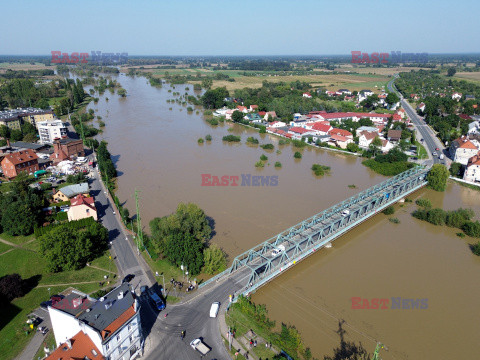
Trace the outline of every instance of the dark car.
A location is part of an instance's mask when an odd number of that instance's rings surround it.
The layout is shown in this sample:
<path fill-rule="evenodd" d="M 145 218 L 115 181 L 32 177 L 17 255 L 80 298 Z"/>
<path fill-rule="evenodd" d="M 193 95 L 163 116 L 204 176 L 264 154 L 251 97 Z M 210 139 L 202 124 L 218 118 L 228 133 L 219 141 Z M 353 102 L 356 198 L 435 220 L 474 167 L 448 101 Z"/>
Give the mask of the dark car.
<path fill-rule="evenodd" d="M 123 278 L 122 283 L 130 282 L 135 276 L 136 275 L 131 274 L 127 274 L 129 275 L 126 275 L 124 279 Z"/>

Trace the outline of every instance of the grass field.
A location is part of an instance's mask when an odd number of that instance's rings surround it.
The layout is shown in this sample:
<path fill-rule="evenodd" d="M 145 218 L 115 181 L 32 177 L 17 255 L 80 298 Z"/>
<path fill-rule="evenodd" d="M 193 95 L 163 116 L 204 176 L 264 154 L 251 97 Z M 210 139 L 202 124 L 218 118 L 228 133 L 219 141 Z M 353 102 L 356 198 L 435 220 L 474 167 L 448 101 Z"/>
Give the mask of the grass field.
<path fill-rule="evenodd" d="M 55 68 L 51 66 L 49 67 L 45 66 L 45 64 L 41 63 L 37 63 L 33 64 L 29 63 L 18 63 L 0 62 L 0 71 L 8 69 L 15 70 L 35 70 L 49 68 L 49 69 L 53 69 Z"/>
<path fill-rule="evenodd" d="M 453 78 L 459 80 L 465 80 L 473 82 L 479 84 L 480 82 L 480 72 L 457 72 L 454 76 Z"/>
<path fill-rule="evenodd" d="M 67 271 L 59 273 L 49 273 L 45 270 L 46 262 L 38 252 L 39 242 L 33 236 L 23 237 L 12 237 L 5 234 L 0 234 L 1 238 L 24 247 L 22 248 L 15 248 L 0 242 L 0 253 L 13 248 L 13 250 L 0 256 L 0 277 L 8 274 L 17 273 L 21 275 L 23 279 L 33 279 L 37 285 L 31 291 L 21 298 L 14 299 L 8 309 L 4 309 L 0 314 L 0 351 L 2 359 L 12 359 L 19 354 L 31 338 L 34 332 L 26 334 L 24 330 L 27 315 L 37 308 L 41 302 L 48 300 L 51 295 L 61 292 L 71 286 L 89 294 L 109 284 L 105 284 L 104 275 L 109 275 L 108 280 L 117 281 L 109 271 L 117 273 L 117 269 L 113 261 L 109 259 L 108 253 L 92 261 L 91 265 L 108 270 L 104 271 L 91 267 L 87 267 L 77 271 Z"/>

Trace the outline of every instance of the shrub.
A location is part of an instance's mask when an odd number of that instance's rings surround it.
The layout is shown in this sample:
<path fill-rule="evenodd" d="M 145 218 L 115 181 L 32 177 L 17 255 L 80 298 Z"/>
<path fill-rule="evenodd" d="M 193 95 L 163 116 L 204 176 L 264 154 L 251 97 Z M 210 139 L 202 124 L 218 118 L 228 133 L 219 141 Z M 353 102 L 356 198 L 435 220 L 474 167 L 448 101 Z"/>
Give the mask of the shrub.
<path fill-rule="evenodd" d="M 295 152 L 294 154 L 294 158 L 299 159 L 303 158 L 302 157 L 302 154 L 299 152 Z"/>
<path fill-rule="evenodd" d="M 470 221 L 468 221 L 462 226 L 462 230 L 469 236 L 474 237 L 480 237 L 480 224 L 478 221 L 474 222 Z"/>
<path fill-rule="evenodd" d="M 207 141 L 211 141 L 212 140 L 212 136 L 209 134 L 205 136 L 205 140 Z"/>
<path fill-rule="evenodd" d="M 200 144 L 203 144 L 204 143 L 204 139 L 202 138 L 200 138 L 196 141 Z"/>
<path fill-rule="evenodd" d="M 260 161 L 258 161 L 255 163 L 255 167 L 259 167 L 263 168 L 264 166 L 264 162 Z"/>
<path fill-rule="evenodd" d="M 260 160 L 265 161 L 269 160 L 267 159 L 269 158 L 265 155 L 263 153 L 260 157 Z"/>
<path fill-rule="evenodd" d="M 321 165 L 319 164 L 313 164 L 311 168 L 312 172 L 313 170 L 316 176 L 322 176 L 326 173 L 330 171 L 330 167 Z"/>
<path fill-rule="evenodd" d="M 389 218 L 389 221 L 393 223 L 398 224 L 400 223 L 400 220 L 397 218 Z"/>
<path fill-rule="evenodd" d="M 206 116 L 210 116 L 214 113 L 210 110 L 205 110 L 203 114 Z"/>
<path fill-rule="evenodd" d="M 480 241 L 475 244 L 471 246 L 472 251 L 475 255 L 480 256 Z"/>
<path fill-rule="evenodd" d="M 287 139 L 288 140 L 284 139 L 280 139 L 279 141 L 279 145 L 284 145 L 289 144 L 290 141 Z"/>
<path fill-rule="evenodd" d="M 222 138 L 223 141 L 232 142 L 240 142 L 241 140 L 242 139 L 238 136 L 232 135 L 227 135 Z"/>
<path fill-rule="evenodd" d="M 214 126 L 218 125 L 219 122 L 218 121 L 216 118 L 212 118 L 210 119 L 206 119 L 206 120 L 209 124 Z"/>
<path fill-rule="evenodd" d="M 391 215 L 395 213 L 395 208 L 392 206 L 388 206 L 387 208 L 383 210 L 383 213 L 386 215 Z"/>
<path fill-rule="evenodd" d="M 418 206 L 426 208 L 431 208 L 432 205 L 430 200 L 428 199 L 419 199 L 415 202 Z"/>
<path fill-rule="evenodd" d="M 259 140 L 254 137 L 248 137 L 246 141 L 247 143 L 252 144 L 259 144 Z"/>
<path fill-rule="evenodd" d="M 431 169 L 427 175 L 428 186 L 434 190 L 442 192 L 446 190 L 447 182 L 449 176 L 449 172 L 445 166 L 441 164 L 434 164 Z"/>
<path fill-rule="evenodd" d="M 274 166 L 277 168 L 281 168 L 282 166 L 282 164 L 281 163 L 277 161 L 277 163 L 276 161 Z"/>
<path fill-rule="evenodd" d="M 305 147 L 307 144 L 306 142 L 299 140 L 294 139 L 293 141 L 292 139 L 292 143 L 294 147 L 301 148 Z"/>
<path fill-rule="evenodd" d="M 393 176 L 405 171 L 415 166 L 413 163 L 405 162 L 396 162 L 390 163 L 386 162 L 382 163 L 378 162 L 374 159 L 369 159 L 362 162 L 362 164 L 370 168 L 374 171 L 382 175 L 387 176 Z"/>
<path fill-rule="evenodd" d="M 101 289 L 91 294 L 92 297 L 98 299 L 99 299 L 104 296 L 110 292 L 115 288 L 113 287 L 109 287 L 105 289 Z"/>
<path fill-rule="evenodd" d="M 274 145 L 272 144 L 263 144 L 265 145 L 260 145 L 261 148 L 265 150 L 272 150 L 274 149 Z"/>
<path fill-rule="evenodd" d="M 195 110 L 190 106 L 188 107 L 187 108 L 188 113 L 189 112 L 193 112 Z"/>
<path fill-rule="evenodd" d="M 470 221 L 474 214 L 473 210 L 469 209 L 463 209 L 461 208 L 454 211 L 448 211 L 446 214 L 446 225 L 450 227 L 461 228 L 462 228 L 464 224 L 468 221 Z"/>

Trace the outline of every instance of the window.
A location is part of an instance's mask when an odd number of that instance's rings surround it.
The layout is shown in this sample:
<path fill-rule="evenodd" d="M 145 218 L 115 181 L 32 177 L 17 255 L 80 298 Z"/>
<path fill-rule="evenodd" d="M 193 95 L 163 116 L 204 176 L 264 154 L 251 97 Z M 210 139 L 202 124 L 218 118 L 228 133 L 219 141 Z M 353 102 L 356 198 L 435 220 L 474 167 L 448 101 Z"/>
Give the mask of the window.
<path fill-rule="evenodd" d="M 121 335 L 119 334 L 117 334 L 116 339 L 118 341 L 122 340 L 121 339 Z"/>
<path fill-rule="evenodd" d="M 105 346 L 106 350 L 108 351 L 110 347 L 108 342 Z"/>
<path fill-rule="evenodd" d="M 131 322 L 128 326 L 128 331 L 131 331 L 132 327 L 132 326 Z"/>

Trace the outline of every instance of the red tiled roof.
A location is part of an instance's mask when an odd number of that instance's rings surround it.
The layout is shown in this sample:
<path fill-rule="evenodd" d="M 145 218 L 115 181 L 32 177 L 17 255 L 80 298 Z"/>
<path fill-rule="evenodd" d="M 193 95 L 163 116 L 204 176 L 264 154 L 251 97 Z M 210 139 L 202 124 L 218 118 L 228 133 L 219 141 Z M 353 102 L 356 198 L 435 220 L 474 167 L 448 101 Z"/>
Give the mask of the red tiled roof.
<path fill-rule="evenodd" d="M 264 111 L 260 111 L 258 112 L 259 116 L 265 116 L 266 114 L 266 112 Z"/>
<path fill-rule="evenodd" d="M 317 122 L 319 123 L 315 123 L 312 127 L 312 130 L 315 130 L 327 133 L 331 128 L 332 128 L 330 124 L 324 124 L 320 122 Z"/>
<path fill-rule="evenodd" d="M 360 118 L 379 117 L 384 118 L 388 118 L 392 116 L 391 114 L 383 114 L 371 113 L 349 112 L 338 112 L 334 113 L 325 113 L 321 114 L 322 118 L 327 119 L 348 118 L 356 117 Z"/>
<path fill-rule="evenodd" d="M 250 108 L 255 109 L 259 108 L 258 107 L 258 105 L 250 105 Z"/>
<path fill-rule="evenodd" d="M 458 144 L 460 144 L 459 148 L 466 149 L 477 149 L 477 147 L 469 140 L 468 140 L 464 142 L 462 141 Z"/>
<path fill-rule="evenodd" d="M 346 137 L 353 136 L 353 134 L 352 133 L 348 131 L 343 129 L 333 128 L 328 133 L 333 136 L 334 135 L 336 135 Z"/>
<path fill-rule="evenodd" d="M 358 135 L 362 136 L 363 135 L 368 140 L 372 139 L 372 140 L 379 135 L 375 132 L 363 131 Z"/>
<path fill-rule="evenodd" d="M 245 106 L 243 106 L 239 105 L 238 107 L 237 105 L 237 109 L 240 111 L 243 111 L 247 109 Z"/>
<path fill-rule="evenodd" d="M 335 135 L 331 135 L 331 139 L 335 140 L 336 141 L 347 142 L 349 139 L 343 136 L 337 135 L 333 134 Z"/>
<path fill-rule="evenodd" d="M 72 360 L 83 359 L 87 358 L 93 360 L 101 360 L 105 359 L 99 350 L 93 342 L 88 335 L 81 331 L 74 336 L 70 339 L 71 347 L 66 343 L 61 344 L 57 349 L 46 358 L 46 360 Z"/>
<path fill-rule="evenodd" d="M 289 131 L 301 134 L 303 134 L 309 131 L 309 130 L 303 128 L 297 127 L 293 127 L 289 129 Z"/>
<path fill-rule="evenodd" d="M 291 134 L 286 134 L 288 133 L 282 130 L 277 130 L 276 133 L 283 136 L 289 135 Z"/>
<path fill-rule="evenodd" d="M 459 117 L 465 120 L 471 120 L 471 117 L 469 115 L 465 114 L 460 114 Z"/>
<path fill-rule="evenodd" d="M 122 314 L 115 320 L 106 327 L 102 332 L 102 337 L 103 339 L 107 338 L 109 334 L 112 334 L 125 324 L 128 320 L 132 318 L 136 314 L 135 310 L 133 306 L 131 306 Z"/>
<path fill-rule="evenodd" d="M 87 197 L 82 194 L 79 194 L 70 200 L 71 205 L 69 206 L 74 206 L 85 205 L 93 209 L 93 210 L 97 210 L 95 208 L 94 200 L 95 201 L 93 197 Z"/>
<path fill-rule="evenodd" d="M 38 160 L 38 157 L 33 150 L 29 149 L 25 150 L 23 150 L 11 153 L 5 155 L 5 159 L 8 159 L 13 165 L 17 165 L 30 161 Z"/>
<path fill-rule="evenodd" d="M 397 114 L 393 114 L 393 121 L 399 121 L 403 118 L 401 116 Z"/>
<path fill-rule="evenodd" d="M 478 154 L 470 158 L 468 161 L 467 167 L 474 165 L 476 165 L 480 166 L 480 151 Z"/>

